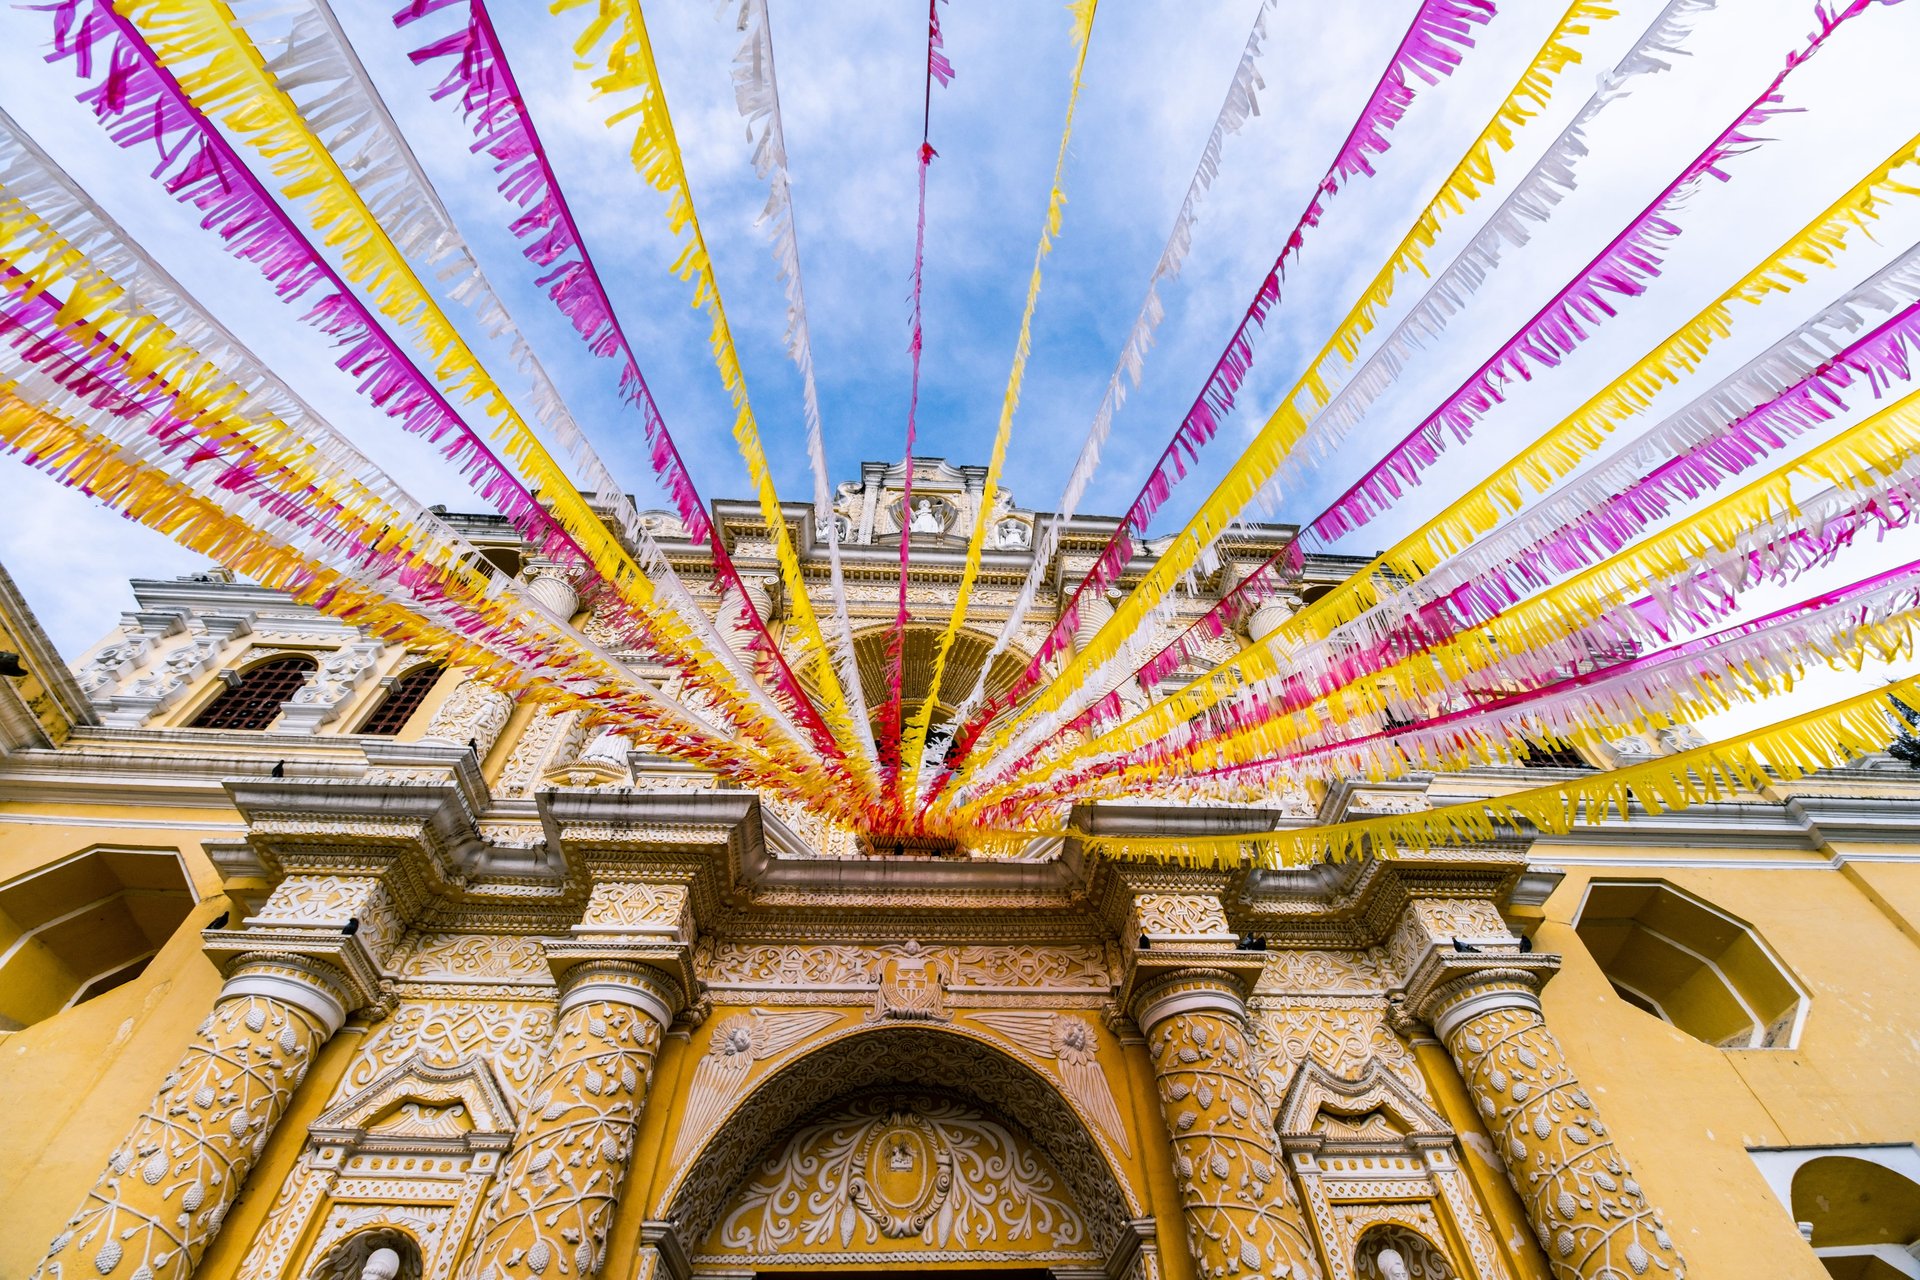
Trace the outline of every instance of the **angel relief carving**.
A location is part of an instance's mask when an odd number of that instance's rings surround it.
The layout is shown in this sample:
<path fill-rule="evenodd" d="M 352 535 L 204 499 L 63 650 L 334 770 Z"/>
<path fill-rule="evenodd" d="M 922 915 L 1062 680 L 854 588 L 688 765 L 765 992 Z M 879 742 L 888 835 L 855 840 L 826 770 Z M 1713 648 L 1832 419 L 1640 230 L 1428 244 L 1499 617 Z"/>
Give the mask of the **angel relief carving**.
<path fill-rule="evenodd" d="M 1098 1058 L 1098 1038 L 1094 1027 L 1084 1018 L 1059 1013 L 1005 1010 L 970 1013 L 969 1019 L 987 1026 L 1036 1057 L 1054 1058 L 1067 1096 L 1108 1135 L 1125 1154 L 1132 1152 L 1113 1092 Z"/>
<path fill-rule="evenodd" d="M 682 1114 L 673 1157 L 676 1162 L 689 1159 L 745 1091 L 753 1066 L 789 1050 L 840 1019 L 841 1014 L 829 1011 L 804 1011 L 784 1012 L 755 1008 L 748 1013 L 729 1016 L 714 1028 L 708 1051 L 696 1066 L 686 1106 Z"/>

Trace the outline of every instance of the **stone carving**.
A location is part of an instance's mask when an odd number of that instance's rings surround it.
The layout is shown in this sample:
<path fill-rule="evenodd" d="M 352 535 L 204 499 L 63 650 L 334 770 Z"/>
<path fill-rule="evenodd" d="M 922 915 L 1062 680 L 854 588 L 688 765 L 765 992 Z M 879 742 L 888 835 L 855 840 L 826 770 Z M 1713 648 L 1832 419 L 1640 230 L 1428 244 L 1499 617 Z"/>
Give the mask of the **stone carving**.
<path fill-rule="evenodd" d="M 401 965 L 401 977 L 417 979 L 447 979 L 472 982 L 550 981 L 543 951 L 537 940 L 505 935 L 423 934 L 416 936 L 411 950 Z"/>
<path fill-rule="evenodd" d="M 1467 1017 L 1439 1015 L 1437 1024 L 1497 1144 L 1558 1280 L 1596 1280 L 1645 1275 L 1652 1268 L 1680 1280 L 1686 1268 L 1659 1214 L 1648 1201 L 1559 1047 L 1529 1000 L 1482 999 L 1476 1015 L 1470 993 L 1455 1004 Z"/>
<path fill-rule="evenodd" d="M 1257 1052 L 1258 1080 L 1264 1096 L 1275 1106 L 1284 1098 L 1302 1064 L 1313 1061 L 1340 1078 L 1356 1079 L 1376 1060 L 1425 1097 L 1425 1084 L 1412 1051 L 1387 1023 L 1384 1003 L 1367 1007 L 1337 1007 L 1326 1004 L 1284 1005 L 1259 1000 L 1248 1017 Z"/>
<path fill-rule="evenodd" d="M 513 701 L 511 696 L 481 681 L 469 678 L 458 685 L 436 711 L 423 736 L 423 740 L 459 746 L 473 745 L 483 759 L 497 740 L 512 715 Z"/>
<path fill-rule="evenodd" d="M 1138 896 L 1133 902 L 1139 931 L 1157 940 L 1164 938 L 1200 938 L 1232 933 L 1218 896 L 1202 894 L 1147 894 Z"/>
<path fill-rule="evenodd" d="M 349 644 L 322 658 L 317 671 L 284 705 L 274 731 L 284 733 L 310 733 L 334 719 L 347 705 L 357 688 L 369 678 L 386 645 L 376 640 L 360 640 Z"/>
<path fill-rule="evenodd" d="M 322 1259 L 311 1271 L 296 1272 L 306 1280 L 355 1280 L 382 1275 L 403 1280 L 420 1280 L 423 1271 L 416 1239 L 430 1251 L 437 1251 L 444 1241 L 450 1211 L 444 1206 L 397 1205 L 393 1206 L 339 1206 L 330 1214 L 311 1254 Z M 391 1271 L 374 1271 L 375 1262 L 384 1255 L 391 1260 Z"/>
<path fill-rule="evenodd" d="M 1681 723 L 1660 730 L 1658 736 L 1661 744 L 1669 753 L 1680 753 L 1707 745 L 1707 739 L 1698 727 L 1690 723 Z"/>
<path fill-rule="evenodd" d="M 907 1078 L 945 1098 L 976 1100 L 984 1110 L 1014 1124 L 1046 1154 L 1087 1225 L 1094 1250 L 1107 1257 L 1132 1230 L 1128 1222 L 1145 1214 L 1140 1192 L 1117 1180 L 1118 1156 L 1103 1154 L 1101 1134 L 1078 1117 L 1051 1080 L 1021 1060 L 980 1040 L 927 1023 L 888 1023 L 859 1034 L 837 1037 L 789 1061 L 749 1093 L 695 1160 L 678 1166 L 661 1201 L 662 1216 L 681 1222 L 688 1241 L 704 1240 L 723 1211 L 725 1198 L 770 1156 L 769 1135 L 787 1133 L 817 1111 L 822 1099 L 845 1097 Z"/>
<path fill-rule="evenodd" d="M 677 885 L 656 885 L 634 881 L 607 881 L 595 884 L 580 927 L 598 932 L 619 931 L 656 933 L 676 937 L 691 929 L 687 888 Z"/>
<path fill-rule="evenodd" d="M 1097 1057 L 1098 1039 L 1094 1026 L 1083 1017 L 1059 1013 L 1009 1010 L 974 1013 L 969 1018 L 995 1030 L 1038 1058 L 1054 1057 L 1067 1095 L 1109 1135 L 1122 1151 L 1131 1154 L 1129 1141 L 1106 1075 Z"/>
<path fill-rule="evenodd" d="M 696 1065 L 685 1108 L 680 1117 L 674 1156 L 676 1162 L 690 1157 L 704 1138 L 717 1126 L 745 1089 L 754 1064 L 776 1057 L 836 1022 L 843 1016 L 833 1011 L 778 1012 L 756 1008 L 749 1013 L 730 1015 L 715 1026 L 708 1051 Z"/>
<path fill-rule="evenodd" d="M 696 949 L 696 963 L 703 980 L 712 985 L 775 985 L 816 989 L 823 986 L 870 987 L 876 983 L 888 950 L 839 944 L 805 945 L 744 943 L 703 939 Z M 949 990 L 972 986 L 1029 989 L 1107 990 L 1115 979 L 1104 947 L 1094 944 L 1022 945 L 923 947 L 922 952 L 937 959 L 949 976 Z"/>
<path fill-rule="evenodd" d="M 379 1023 L 351 1063 L 334 1096 L 342 1099 L 364 1088 L 385 1071 L 417 1054 L 424 1063 L 436 1067 L 451 1067 L 472 1054 L 485 1059 L 515 1112 L 523 1109 L 553 1030 L 554 1018 L 551 1003 L 455 1000 L 403 1001 L 391 1016 Z"/>
<path fill-rule="evenodd" d="M 99 649 L 76 674 L 81 690 L 98 703 L 99 695 L 109 693 L 121 679 L 145 661 L 152 651 L 153 642 L 150 637 L 140 634 L 124 637 Z"/>
<path fill-rule="evenodd" d="M 568 1007 L 560 1015 L 546 1070 L 521 1121 L 514 1144 L 476 1234 L 475 1271 L 494 1280 L 529 1280 L 550 1273 L 590 1277 L 604 1266 L 605 1237 L 618 1199 L 663 1028 L 651 1012 L 617 1000 L 588 998 Z"/>
<path fill-rule="evenodd" d="M 318 1050 L 340 1023 L 303 1007 L 308 1001 L 340 1011 L 340 995 L 313 964 L 254 961 L 238 970 L 258 990 L 288 991 L 294 1000 L 263 994 L 227 994 L 200 1026 L 179 1065 L 162 1082 L 159 1093 L 112 1155 L 81 1208 L 57 1234 L 36 1276 L 49 1280 L 84 1268 L 99 1276 L 144 1280 L 187 1280 L 206 1251 Z"/>
<path fill-rule="evenodd" d="M 994 549 L 1004 551 L 1023 551 L 1029 549 L 1032 544 L 1032 526 L 1025 520 L 1018 518 L 1006 518 L 997 522 L 994 527 Z"/>
<path fill-rule="evenodd" d="M 1086 1244 L 1089 1231 L 1045 1160 L 1002 1125 L 972 1107 L 945 1097 L 883 1097 L 858 1099 L 830 1117 L 800 1129 L 743 1189 L 717 1231 L 720 1247 L 761 1257 L 910 1238 L 941 1249 L 1077 1248 Z"/>
<path fill-rule="evenodd" d="M 883 962 L 869 1020 L 893 1019 L 927 1021 L 947 1021 L 952 1015 L 946 1010 L 944 997 L 945 979 L 938 962 L 915 941 L 909 940 L 896 954 Z"/>
<path fill-rule="evenodd" d="M 575 711 L 541 707 L 525 726 L 516 740 L 501 774 L 497 790 L 501 798 L 521 798 L 531 794 L 539 784 L 542 772 L 554 762 L 564 760 L 577 746 L 584 733 L 581 714 Z"/>
<path fill-rule="evenodd" d="M 248 919 L 250 925 L 338 929 L 357 919 L 357 934 L 371 955 L 383 965 L 397 948 L 405 929 L 382 883 L 375 877 L 320 875 L 296 875 L 287 877 L 274 890 L 258 914 Z"/>
<path fill-rule="evenodd" d="M 1255 990 L 1260 994 L 1281 993 L 1304 995 L 1346 995 L 1383 994 L 1396 983 L 1388 968 L 1386 955 L 1380 948 L 1373 948 L 1363 952 L 1339 952 L 1284 950 L 1270 952 Z"/>
<path fill-rule="evenodd" d="M 400 1256 L 396 1251 L 384 1247 L 376 1250 L 370 1255 L 360 1274 L 360 1280 L 396 1280 L 400 1270 Z M 1397 1277 L 1393 1280 L 1401 1280 Z"/>
<path fill-rule="evenodd" d="M 944 503 L 939 510 L 931 499 L 921 498 L 915 502 L 909 526 L 912 535 L 934 535 L 944 533 L 950 517 L 946 512 Z"/>
<path fill-rule="evenodd" d="M 1170 976 L 1141 996 L 1150 1003 L 1137 1014 L 1145 1022 L 1163 1118 L 1172 1144 L 1175 1179 L 1180 1192 L 1189 1245 L 1200 1280 L 1223 1280 L 1231 1276 L 1268 1276 L 1318 1280 L 1319 1270 L 1298 1203 L 1281 1165 L 1271 1108 L 1254 1082 L 1255 1063 L 1238 1010 L 1238 993 L 1223 981 L 1201 974 Z M 1156 1019 L 1158 1009 L 1175 1010 Z"/>
<path fill-rule="evenodd" d="M 1401 1226 L 1387 1226 L 1368 1231 L 1355 1255 L 1355 1273 L 1364 1280 L 1454 1280 L 1455 1272 L 1442 1252 L 1420 1234 Z"/>

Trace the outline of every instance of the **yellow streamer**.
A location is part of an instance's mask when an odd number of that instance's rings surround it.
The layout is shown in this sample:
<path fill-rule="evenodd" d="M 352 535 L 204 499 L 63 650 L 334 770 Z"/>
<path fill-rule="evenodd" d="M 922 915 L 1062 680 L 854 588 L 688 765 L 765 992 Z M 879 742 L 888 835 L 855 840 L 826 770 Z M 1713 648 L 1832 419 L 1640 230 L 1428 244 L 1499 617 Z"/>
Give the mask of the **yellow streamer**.
<path fill-rule="evenodd" d="M 1070 6 L 1074 57 L 1067 108 L 1051 183 L 1045 221 L 1037 244 L 1013 358 L 983 488 L 977 503 L 954 607 L 937 644 L 930 685 L 904 744 L 899 773 L 903 789 L 910 791 L 916 779 L 952 646 L 966 618 L 972 592 L 976 582 L 1031 348 L 1031 326 L 1042 284 L 1042 266 L 1060 229 L 1064 204 L 1063 175 L 1098 0 L 1075 0 Z"/>
<path fill-rule="evenodd" d="M 1416 271 L 1426 275 L 1425 256 L 1438 239 L 1442 224 L 1485 195 L 1495 183 L 1495 155 L 1512 150 L 1517 132 L 1546 107 L 1558 75 L 1581 61 L 1577 40 L 1591 33 L 1595 24 L 1618 15 L 1612 4 L 1577 0 L 1567 10 L 1538 53 L 1421 213 L 1234 467 L 1158 559 L 1144 580 L 1127 596 L 1084 651 L 1076 654 L 1025 708 L 1028 715 L 1051 712 L 1133 633 L 1233 518 L 1256 495 L 1304 433 L 1312 418 L 1333 396 L 1334 361 L 1349 365 L 1357 358 L 1360 343 L 1391 300 L 1400 277 Z M 961 787 L 1006 744 L 1015 726 L 1010 720 L 988 733 L 955 783 Z M 1303 410 L 1298 403 L 1303 394 L 1312 398 L 1312 411 Z"/>
<path fill-rule="evenodd" d="M 549 504 L 553 517 L 585 551 L 593 567 L 637 612 L 655 625 L 662 641 L 701 661 L 704 650 L 687 627 L 659 605 L 654 586 L 530 429 L 440 308 L 326 150 L 266 70 L 257 49 L 220 0 L 121 0 L 120 9 L 139 29 L 197 108 L 226 126 L 267 160 L 290 201 L 302 204 L 310 226 L 339 252 L 343 275 L 366 290 L 376 309 L 406 332 L 432 357 L 432 375 L 449 396 L 480 404 L 491 422 L 490 435 L 524 481 Z M 709 656 L 703 662 L 719 686 L 731 685 L 734 677 Z"/>
<path fill-rule="evenodd" d="M 1850 245 L 1850 235 L 1880 218 L 1880 206 L 1895 197 L 1920 195 L 1913 168 L 1920 165 L 1920 135 L 1916 135 L 1721 295 L 1495 474 L 1330 592 L 1291 617 L 1271 635 L 1109 732 L 1070 748 L 1023 777 L 1008 778 L 981 796 L 990 799 L 1095 753 L 1128 749 L 1161 737 L 1173 727 L 1285 665 L 1284 654 L 1305 639 L 1327 636 L 1336 626 L 1352 620 L 1398 583 L 1378 583 L 1377 576 L 1388 568 L 1414 579 L 1434 567 L 1443 548 L 1466 546 L 1475 534 L 1498 523 L 1503 504 L 1510 511 L 1522 504 L 1521 480 L 1542 491 L 1600 447 L 1617 424 L 1647 407 L 1660 391 L 1700 364 L 1713 344 L 1730 335 L 1735 325 L 1734 302 L 1758 306 L 1771 294 L 1788 292 L 1807 281 L 1810 266 L 1833 266 Z"/>
<path fill-rule="evenodd" d="M 667 222 L 673 236 L 688 235 L 671 271 L 694 286 L 693 305 L 707 311 L 711 320 L 710 349 L 735 413 L 733 433 L 751 480 L 785 582 L 787 606 L 797 628 L 817 685 L 828 697 L 822 714 L 856 774 L 870 785 L 873 772 L 815 611 L 770 472 L 725 309 L 693 198 L 642 11 L 637 0 L 553 0 L 551 11 L 557 14 L 593 3 L 596 14 L 572 47 L 584 60 L 612 34 L 603 59 L 606 70 L 591 81 L 598 95 L 640 93 L 640 99 L 607 118 L 610 127 L 632 118 L 637 128 L 630 153 L 635 169 L 650 186 L 668 197 Z"/>
<path fill-rule="evenodd" d="M 1078 834 L 1088 851 L 1112 857 L 1136 857 L 1207 866 L 1301 866 L 1325 858 L 1354 858 L 1368 852 L 1388 858 L 1402 845 L 1427 850 L 1439 845 L 1485 842 L 1527 826 L 1548 834 L 1567 834 L 1580 824 L 1596 824 L 1615 814 L 1626 817 L 1634 800 L 1655 815 L 1762 789 L 1774 776 L 1788 780 L 1884 749 L 1898 723 L 1889 695 L 1915 706 L 1920 699 L 1920 675 L 1767 726 L 1755 732 L 1638 765 L 1480 801 L 1279 833 L 1206 838 L 1158 838 Z"/>

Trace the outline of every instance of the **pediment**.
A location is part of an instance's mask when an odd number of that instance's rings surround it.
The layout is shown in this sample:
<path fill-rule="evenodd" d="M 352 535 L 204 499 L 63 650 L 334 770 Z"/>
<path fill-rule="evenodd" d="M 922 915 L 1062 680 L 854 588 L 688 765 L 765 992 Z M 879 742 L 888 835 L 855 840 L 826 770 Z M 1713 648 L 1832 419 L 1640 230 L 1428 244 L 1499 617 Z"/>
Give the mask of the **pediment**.
<path fill-rule="evenodd" d="M 1281 1107 L 1278 1128 L 1282 1143 L 1307 1143 L 1338 1147 L 1368 1148 L 1423 1146 L 1452 1139 L 1452 1129 L 1411 1085 L 1376 1059 L 1359 1078 L 1348 1079 L 1314 1062 L 1304 1063 L 1296 1074 Z"/>
<path fill-rule="evenodd" d="M 402 1147 L 410 1150 L 461 1151 L 504 1148 L 514 1131 L 513 1112 L 486 1062 L 475 1054 L 446 1066 L 435 1066 L 416 1055 L 383 1072 L 362 1089 L 323 1112 L 309 1129 L 314 1142 L 355 1146 Z"/>

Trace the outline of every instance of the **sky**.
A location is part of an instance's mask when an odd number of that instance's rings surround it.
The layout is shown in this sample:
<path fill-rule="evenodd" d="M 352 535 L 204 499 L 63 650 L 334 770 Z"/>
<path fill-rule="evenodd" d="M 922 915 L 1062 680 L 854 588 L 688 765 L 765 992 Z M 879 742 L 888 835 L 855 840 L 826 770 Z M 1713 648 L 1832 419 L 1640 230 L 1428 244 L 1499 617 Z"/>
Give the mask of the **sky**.
<path fill-rule="evenodd" d="M 1019 505 L 1052 510 L 1096 408 L 1259 8 L 1257 0 L 1106 0 L 1096 21 L 1066 174 L 1065 222 L 1046 270 L 1005 480 Z M 770 0 L 798 232 L 832 476 L 850 480 L 863 460 L 899 459 L 908 386 L 908 303 L 925 47 L 924 8 L 904 0 Z M 1358 554 L 1386 544 L 1584 400 L 1904 142 L 1919 117 L 1920 3 L 1876 7 L 1794 75 L 1767 141 L 1689 199 L 1663 273 L 1563 365 L 1522 386 L 1392 511 L 1336 548 Z M 1071 55 L 1066 8 L 1032 0 L 952 0 L 943 13 L 954 84 L 933 92 L 919 454 L 983 464 L 1001 402 L 1065 108 Z M 1260 114 L 1229 142 L 1183 274 L 1160 289 L 1167 316 L 1081 510 L 1120 511 L 1181 418 L 1417 7 L 1415 0 L 1275 1 L 1261 64 Z M 1406 371 L 1338 450 L 1286 495 L 1278 518 L 1306 521 L 1432 408 L 1645 205 L 1754 97 L 1814 27 L 1808 0 L 1725 0 L 1701 19 L 1673 71 L 1640 79 L 1592 125 L 1578 189 Z M 708 499 L 749 493 L 700 315 L 668 268 L 676 254 L 659 195 L 638 179 L 569 49 L 587 13 L 503 1 L 493 6 L 538 125 L 670 427 Z M 1173 532 L 1225 471 L 1524 68 L 1564 8 L 1557 0 L 1504 0 L 1454 77 L 1422 90 L 1372 177 L 1355 180 L 1328 205 L 1262 334 L 1239 410 L 1158 519 L 1155 532 Z M 425 502 L 477 509 L 455 475 L 360 401 L 324 346 L 120 152 L 76 102 L 70 66 L 45 64 L 47 15 L 0 8 L 0 104 L 279 373 Z M 683 2 L 647 6 L 672 113 L 780 493 L 792 501 L 809 497 L 798 379 L 782 348 L 786 308 L 757 217 L 765 200 L 732 96 L 733 6 Z M 427 98 L 440 73 L 407 62 L 420 30 L 394 31 L 391 0 L 336 0 L 336 11 L 461 229 L 603 454 L 647 509 L 668 505 L 650 480 L 636 417 L 617 400 L 613 367 L 586 355 L 534 287 L 490 181 L 452 107 Z M 134 602 L 124 581 L 202 568 L 198 558 L 12 462 L 0 459 L 0 558 L 69 657 L 99 641 Z M 1920 238 L 1920 199 L 1899 202 L 1827 272 L 1741 316 L 1694 384 L 1704 389 Z M 1662 6 L 1657 0 L 1619 0 L 1539 119 L 1523 130 L 1494 195 L 1450 223 L 1430 261 L 1444 265 Z M 1769 602 L 1784 602 L 1920 555 L 1912 533 L 1860 551 Z M 508 390 L 522 387 L 503 349 L 465 326 Z M 1381 333 L 1420 290 L 1403 286 Z M 1683 386 L 1655 408 L 1684 404 Z"/>

